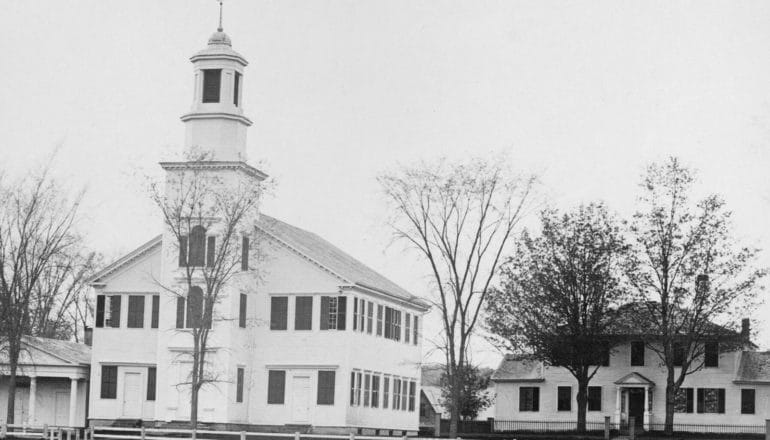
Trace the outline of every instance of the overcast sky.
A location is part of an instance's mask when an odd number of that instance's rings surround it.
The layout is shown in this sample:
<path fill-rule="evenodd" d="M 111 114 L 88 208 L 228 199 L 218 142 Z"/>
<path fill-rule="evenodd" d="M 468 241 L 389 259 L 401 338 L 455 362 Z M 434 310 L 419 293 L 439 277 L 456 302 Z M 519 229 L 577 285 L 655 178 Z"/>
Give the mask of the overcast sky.
<path fill-rule="evenodd" d="M 425 266 L 391 245 L 375 176 L 393 165 L 446 155 L 452 158 L 506 151 L 521 170 L 541 172 L 552 205 L 565 209 L 582 201 L 602 200 L 625 217 L 633 211 L 639 177 L 646 163 L 675 155 L 699 170 L 699 192 L 720 192 L 733 210 L 738 237 L 770 250 L 770 2 L 758 1 L 527 1 L 263 1 L 227 0 L 223 23 L 235 49 L 249 59 L 243 96 L 245 112 L 254 122 L 248 137 L 248 156 L 278 181 L 275 196 L 265 202 L 265 212 L 321 235 L 417 294 L 428 295 Z M 17 174 L 42 161 L 60 144 L 56 167 L 73 187 L 87 185 L 87 244 L 113 258 L 157 235 L 162 223 L 142 187 L 144 175 L 160 173 L 159 161 L 180 153 L 185 130 L 178 117 L 189 109 L 192 98 L 192 54 L 203 47 L 216 26 L 218 7 L 214 0 L 102 1 L 5 1 L 0 18 L 0 79 L 0 168 Z M 474 359 L 489 366 L 497 363 L 500 354 L 480 343 Z M 770 325 L 764 322 L 758 343 L 770 346 Z M 770 316 L 767 305 L 753 316 L 759 320 Z M 767 251 L 761 264 L 770 265 Z"/>

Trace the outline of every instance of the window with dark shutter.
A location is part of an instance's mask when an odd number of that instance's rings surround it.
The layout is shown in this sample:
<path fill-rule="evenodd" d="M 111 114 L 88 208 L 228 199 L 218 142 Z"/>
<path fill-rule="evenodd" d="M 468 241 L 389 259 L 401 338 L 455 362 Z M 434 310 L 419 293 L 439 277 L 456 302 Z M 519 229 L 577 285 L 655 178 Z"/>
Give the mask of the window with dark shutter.
<path fill-rule="evenodd" d="M 239 96 L 240 88 L 241 76 L 242 76 L 239 72 L 235 72 L 234 81 L 234 85 L 233 104 L 237 107 L 239 104 Z"/>
<path fill-rule="evenodd" d="M 693 388 L 685 388 L 681 387 L 676 393 L 675 398 L 674 409 L 676 413 L 693 413 L 694 401 L 694 392 Z"/>
<path fill-rule="evenodd" d="M 203 292 L 201 288 L 197 286 L 192 286 L 189 291 L 186 303 L 186 328 L 200 328 L 202 322 L 203 308 Z"/>
<path fill-rule="evenodd" d="M 271 311 L 270 330 L 287 330 L 288 297 L 271 297 Z"/>
<path fill-rule="evenodd" d="M 249 237 L 245 236 L 242 237 L 241 252 L 241 271 L 245 271 L 249 270 L 249 246 L 250 248 L 249 241 Z"/>
<path fill-rule="evenodd" d="M 153 295 L 152 298 L 151 322 L 151 328 L 158 328 L 159 324 L 159 307 L 160 295 Z"/>
<path fill-rule="evenodd" d="M 96 300 L 95 327 L 100 328 L 104 327 L 105 315 L 105 295 L 97 295 Z"/>
<path fill-rule="evenodd" d="M 186 307 L 185 302 L 185 298 L 181 296 L 177 297 L 176 310 L 176 328 L 184 328 L 185 318 L 185 311 Z"/>
<path fill-rule="evenodd" d="M 535 412 L 539 411 L 539 387 L 520 387 L 519 392 L 519 412 Z"/>
<path fill-rule="evenodd" d="M 362 373 L 359 371 L 356 372 L 355 389 L 355 402 L 356 406 L 361 404 L 361 400 L 362 378 Z"/>
<path fill-rule="evenodd" d="M 295 299 L 295 330 L 312 330 L 312 312 L 313 296 L 297 296 Z"/>
<path fill-rule="evenodd" d="M 396 410 L 400 410 L 401 394 L 401 380 L 395 377 L 393 380 L 392 409 Z"/>
<path fill-rule="evenodd" d="M 334 405 L 335 383 L 335 371 L 318 371 L 318 378 L 317 401 L 317 405 Z"/>
<path fill-rule="evenodd" d="M 336 317 L 337 330 L 346 330 L 346 308 L 347 298 L 343 296 L 339 296 L 337 299 L 337 319 Z"/>
<path fill-rule="evenodd" d="M 371 373 L 365 373 L 364 376 L 363 399 L 363 406 L 368 407 L 370 403 L 371 385 Z"/>
<path fill-rule="evenodd" d="M 414 345 L 418 345 L 418 340 L 419 342 L 418 336 L 419 332 L 418 331 L 418 323 L 419 325 L 418 316 L 414 314 L 413 338 L 413 343 Z"/>
<path fill-rule="evenodd" d="M 246 328 L 247 308 L 247 295 L 242 293 L 240 294 L 239 313 L 239 328 Z"/>
<path fill-rule="evenodd" d="M 632 341 L 631 344 L 631 366 L 644 366 L 645 347 L 645 343 L 642 341 Z"/>
<path fill-rule="evenodd" d="M 392 327 L 391 323 L 392 319 L 392 310 L 390 307 L 386 307 L 385 310 L 385 320 L 384 337 L 388 339 L 391 339 L 392 331 Z"/>
<path fill-rule="evenodd" d="M 415 410 L 416 388 L 416 382 L 414 381 L 410 381 L 409 384 L 408 410 L 408 411 L 412 412 Z"/>
<path fill-rule="evenodd" d="M 725 413 L 725 390 L 722 388 L 699 388 L 697 391 L 697 413 Z"/>
<path fill-rule="evenodd" d="M 367 332 L 368 334 L 372 334 L 373 328 L 373 316 L 374 304 L 371 302 L 368 303 L 367 316 Z"/>
<path fill-rule="evenodd" d="M 236 385 L 236 403 L 243 403 L 244 374 L 244 368 L 238 366 L 237 370 Z"/>
<path fill-rule="evenodd" d="M 598 386 L 588 386 L 588 403 L 587 407 L 588 411 L 601 411 L 602 405 L 602 387 Z"/>
<path fill-rule="evenodd" d="M 117 295 L 107 296 L 109 303 L 109 315 L 106 321 L 106 326 L 114 328 L 119 328 L 120 326 L 121 300 L 121 296 Z"/>
<path fill-rule="evenodd" d="M 146 400 L 151 401 L 156 401 L 156 367 L 148 367 L 147 374 L 147 381 Z"/>
<path fill-rule="evenodd" d="M 719 367 L 719 348 L 717 342 L 712 342 L 704 344 L 704 367 Z"/>
<path fill-rule="evenodd" d="M 571 404 L 572 398 L 571 391 L 571 387 L 567 386 L 559 386 L 557 389 L 557 411 L 571 411 Z"/>
<path fill-rule="evenodd" d="M 221 69 L 203 69 L 203 86 L 202 103 L 216 103 L 220 102 L 221 74 Z"/>
<path fill-rule="evenodd" d="M 409 385 L 407 380 L 403 380 L 402 383 L 402 396 L 401 408 L 403 411 L 407 411 L 408 391 L 408 387 Z"/>
<path fill-rule="evenodd" d="M 207 239 L 207 245 L 206 249 L 207 255 L 206 259 L 207 261 L 207 267 L 214 267 L 216 258 L 216 238 L 213 236 L 208 236 Z"/>
<path fill-rule="evenodd" d="M 187 266 L 188 244 L 188 240 L 187 236 L 179 236 L 179 256 L 178 263 L 181 268 Z"/>
<path fill-rule="evenodd" d="M 377 309 L 377 320 L 376 335 L 378 336 L 382 336 L 383 332 L 383 306 L 378 304 Z"/>
<path fill-rule="evenodd" d="M 741 414 L 755 414 L 755 389 L 741 389 Z"/>
<path fill-rule="evenodd" d="M 270 370 L 268 380 L 268 404 L 284 404 L 285 388 L 285 380 L 286 372 L 282 370 Z"/>
<path fill-rule="evenodd" d="M 198 267 L 204 266 L 205 260 L 206 230 L 203 226 L 197 225 L 192 228 L 189 239 L 188 265 Z"/>
<path fill-rule="evenodd" d="M 358 299 L 354 297 L 353 300 L 354 305 L 353 316 L 353 329 L 354 331 L 358 329 L 358 319 L 359 314 L 358 303 Z"/>
<path fill-rule="evenodd" d="M 117 366 L 101 366 L 101 376 L 100 397 L 103 399 L 116 399 L 117 383 Z"/>
<path fill-rule="evenodd" d="M 144 322 L 144 313 L 145 297 L 141 295 L 129 295 L 128 300 L 128 305 L 127 328 L 143 328 Z"/>
<path fill-rule="evenodd" d="M 354 370 L 352 373 L 351 371 L 350 384 L 350 406 L 355 406 L 355 380 L 356 374 Z"/>
<path fill-rule="evenodd" d="M 380 375 L 376 373 L 372 377 L 372 388 L 371 407 L 375 408 L 379 407 L 380 391 Z"/>

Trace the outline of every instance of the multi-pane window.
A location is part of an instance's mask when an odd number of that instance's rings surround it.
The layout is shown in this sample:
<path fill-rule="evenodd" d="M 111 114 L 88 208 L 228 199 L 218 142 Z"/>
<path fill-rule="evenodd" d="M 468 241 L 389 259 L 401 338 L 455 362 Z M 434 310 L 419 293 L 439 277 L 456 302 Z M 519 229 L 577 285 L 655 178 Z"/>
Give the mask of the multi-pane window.
<path fill-rule="evenodd" d="M 401 340 L 401 311 L 394 310 L 394 325 L 393 332 L 394 338 L 397 342 Z"/>
<path fill-rule="evenodd" d="M 367 408 L 370 404 L 371 386 L 371 374 L 366 372 L 364 376 L 363 399 L 363 406 Z"/>
<path fill-rule="evenodd" d="M 704 345 L 704 367 L 719 367 L 719 348 L 717 342 L 709 342 Z"/>
<path fill-rule="evenodd" d="M 384 327 L 385 338 L 391 339 L 396 341 L 400 341 L 401 337 L 401 311 L 396 310 L 389 307 L 385 307 L 385 311 L 384 315 L 385 317 Z"/>
<path fill-rule="evenodd" d="M 519 392 L 519 412 L 535 412 L 539 411 L 539 387 L 520 387 Z"/>
<path fill-rule="evenodd" d="M 382 336 L 383 332 L 383 306 L 378 304 L 377 309 L 377 318 L 376 335 L 378 336 Z"/>
<path fill-rule="evenodd" d="M 645 343 L 642 341 L 632 341 L 631 344 L 631 358 L 630 362 L 631 366 L 644 366 L 645 348 Z"/>
<path fill-rule="evenodd" d="M 284 404 L 285 396 L 285 386 L 286 372 L 282 370 L 270 370 L 268 377 L 268 391 L 267 404 Z"/>
<path fill-rule="evenodd" d="M 202 102 L 205 103 L 216 103 L 220 102 L 221 75 L 222 71 L 221 69 L 203 69 L 203 79 Z"/>
<path fill-rule="evenodd" d="M 243 403 L 244 376 L 244 368 L 238 366 L 236 374 L 236 403 Z"/>
<path fill-rule="evenodd" d="M 312 330 L 312 314 L 313 296 L 297 296 L 295 299 L 295 330 Z"/>
<path fill-rule="evenodd" d="M 741 389 L 741 414 L 755 414 L 755 389 Z"/>
<path fill-rule="evenodd" d="M 146 400 L 151 401 L 156 401 L 156 367 L 148 367 L 147 374 L 147 383 L 146 396 Z"/>
<path fill-rule="evenodd" d="M 393 378 L 393 397 L 392 408 L 395 410 L 399 410 L 401 401 L 401 379 L 397 378 Z"/>
<path fill-rule="evenodd" d="M 287 330 L 288 308 L 288 297 L 284 296 L 279 297 L 275 296 L 271 298 L 271 307 L 270 330 Z"/>
<path fill-rule="evenodd" d="M 379 406 L 380 388 L 380 376 L 378 373 L 374 373 L 372 376 L 371 405 L 371 407 L 376 408 Z"/>
<path fill-rule="evenodd" d="M 416 392 L 416 382 L 414 381 L 410 381 L 409 384 L 408 407 L 408 411 L 412 412 L 415 410 Z"/>
<path fill-rule="evenodd" d="M 390 382 L 390 377 L 386 375 L 383 378 L 383 395 L 382 408 L 387 409 L 388 407 L 389 400 Z"/>
<path fill-rule="evenodd" d="M 725 388 L 697 388 L 697 413 L 725 413 Z"/>
<path fill-rule="evenodd" d="M 143 328 L 144 324 L 144 313 L 145 297 L 142 295 L 129 295 L 128 300 L 128 305 L 127 328 Z"/>
<path fill-rule="evenodd" d="M 241 292 L 239 299 L 239 328 L 246 328 L 247 314 L 247 295 Z"/>
<path fill-rule="evenodd" d="M 557 411 L 571 411 L 571 403 L 572 399 L 570 386 L 559 386 L 557 389 Z"/>
<path fill-rule="evenodd" d="M 588 386 L 588 403 L 587 407 L 588 411 L 602 411 L 602 387 L 598 386 Z"/>
<path fill-rule="evenodd" d="M 346 318 L 346 310 L 347 298 L 343 296 L 335 297 L 325 296 L 321 297 L 320 320 L 320 330 L 345 330 Z"/>
<path fill-rule="evenodd" d="M 158 328 L 159 324 L 159 309 L 160 295 L 153 295 L 152 298 L 151 322 L 151 328 Z"/>
<path fill-rule="evenodd" d="M 674 411 L 677 413 L 693 413 L 694 407 L 694 388 L 688 388 L 680 387 L 675 396 Z"/>
<path fill-rule="evenodd" d="M 374 304 L 371 302 L 368 303 L 367 316 L 367 332 L 368 334 L 372 334 L 373 326 L 373 316 Z"/>
<path fill-rule="evenodd" d="M 408 344 L 410 342 L 411 324 L 411 316 L 409 313 L 405 313 L 405 325 L 404 338 L 404 342 Z"/>
<path fill-rule="evenodd" d="M 359 324 L 358 329 L 362 332 L 366 331 L 365 330 L 366 308 L 366 301 L 360 298 L 359 303 L 360 301 L 359 308 Z"/>
<path fill-rule="evenodd" d="M 206 228 L 200 225 L 195 225 L 190 232 L 189 237 L 183 236 L 179 237 L 179 266 L 203 267 L 205 265 L 208 267 L 213 267 L 216 259 L 216 239 L 214 236 L 206 237 Z"/>
<path fill-rule="evenodd" d="M 104 399 L 115 399 L 117 390 L 117 366 L 101 366 L 101 378 L 100 397 Z"/>
<path fill-rule="evenodd" d="M 107 296 L 98 294 L 96 303 L 95 326 L 99 328 L 105 327 L 120 328 L 120 323 L 121 299 L 121 295 L 111 295 Z"/>
<path fill-rule="evenodd" d="M 318 371 L 318 379 L 317 402 L 318 405 L 334 405 L 335 380 L 335 371 Z"/>
<path fill-rule="evenodd" d="M 611 348 L 609 343 L 605 342 L 600 344 L 600 349 L 598 353 L 597 365 L 604 366 L 609 366 L 610 362 Z"/>
<path fill-rule="evenodd" d="M 355 401 L 356 406 L 361 404 L 361 400 L 362 378 L 362 373 L 360 372 L 356 372 Z"/>
<path fill-rule="evenodd" d="M 408 390 L 408 381 L 406 380 L 402 380 L 401 409 L 405 411 L 407 410 Z"/>

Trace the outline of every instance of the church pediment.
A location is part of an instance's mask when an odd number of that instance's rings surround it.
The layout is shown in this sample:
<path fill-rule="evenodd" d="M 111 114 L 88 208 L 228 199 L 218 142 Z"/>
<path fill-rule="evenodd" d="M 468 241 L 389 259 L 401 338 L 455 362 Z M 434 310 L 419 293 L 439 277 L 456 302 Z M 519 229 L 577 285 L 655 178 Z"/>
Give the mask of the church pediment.
<path fill-rule="evenodd" d="M 614 382 L 618 385 L 637 386 L 642 385 L 653 386 L 656 384 L 644 376 L 636 372 L 633 372 L 624 376 L 620 379 Z"/>

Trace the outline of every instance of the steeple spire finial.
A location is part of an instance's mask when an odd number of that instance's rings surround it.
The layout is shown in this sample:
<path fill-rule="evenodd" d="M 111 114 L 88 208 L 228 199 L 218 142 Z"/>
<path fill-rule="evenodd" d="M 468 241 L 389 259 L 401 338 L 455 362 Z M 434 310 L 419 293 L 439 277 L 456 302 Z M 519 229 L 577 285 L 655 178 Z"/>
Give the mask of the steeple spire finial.
<path fill-rule="evenodd" d="M 219 32 L 223 32 L 222 19 L 223 1 L 221 0 L 219 2 L 220 9 L 219 7 L 219 24 L 217 30 Z"/>

